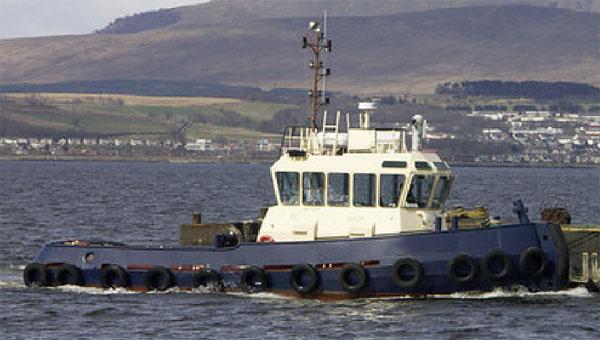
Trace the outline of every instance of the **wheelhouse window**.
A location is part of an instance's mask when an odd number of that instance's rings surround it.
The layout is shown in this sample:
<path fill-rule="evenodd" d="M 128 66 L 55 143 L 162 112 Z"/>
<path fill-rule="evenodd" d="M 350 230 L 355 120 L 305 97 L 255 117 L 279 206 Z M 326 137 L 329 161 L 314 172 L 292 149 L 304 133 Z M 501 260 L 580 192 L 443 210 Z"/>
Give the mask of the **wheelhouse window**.
<path fill-rule="evenodd" d="M 303 174 L 303 204 L 306 205 L 315 205 L 315 206 L 324 204 L 324 189 L 325 177 L 323 173 L 309 172 Z"/>
<path fill-rule="evenodd" d="M 414 175 L 412 179 L 406 201 L 406 206 L 411 207 L 426 208 L 428 203 L 429 198 L 431 193 L 434 181 L 434 176 L 430 175 Z"/>
<path fill-rule="evenodd" d="M 393 174 L 381 174 L 380 177 L 380 203 L 379 203 L 381 207 L 397 207 L 400 196 L 402 192 L 403 187 L 405 178 L 403 175 Z"/>
<path fill-rule="evenodd" d="M 277 172 L 276 177 L 281 204 L 285 205 L 299 205 L 299 174 L 295 172 Z"/>
<path fill-rule="evenodd" d="M 436 209 L 442 207 L 447 199 L 450 191 L 452 180 L 451 178 L 444 176 L 438 179 L 434 192 L 432 200 L 432 208 Z"/>
<path fill-rule="evenodd" d="M 371 207 L 375 206 L 376 200 L 376 176 L 373 174 L 354 174 L 353 179 L 353 202 L 354 206 L 363 207 Z"/>
<path fill-rule="evenodd" d="M 349 175 L 345 173 L 329 173 L 327 183 L 327 204 L 330 206 L 349 206 Z"/>
<path fill-rule="evenodd" d="M 434 164 L 438 170 L 448 170 L 450 169 L 448 165 L 444 162 L 434 162 Z"/>
<path fill-rule="evenodd" d="M 415 168 L 421 170 L 432 170 L 432 169 L 431 165 L 427 162 L 423 161 L 416 161 L 415 164 Z"/>

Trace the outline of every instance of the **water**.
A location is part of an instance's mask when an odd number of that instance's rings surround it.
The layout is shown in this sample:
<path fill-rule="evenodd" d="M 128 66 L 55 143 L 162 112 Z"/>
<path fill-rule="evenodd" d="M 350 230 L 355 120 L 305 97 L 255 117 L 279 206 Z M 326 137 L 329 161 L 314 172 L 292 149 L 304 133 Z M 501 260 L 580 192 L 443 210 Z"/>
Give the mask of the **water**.
<path fill-rule="evenodd" d="M 325 302 L 289 299 L 263 293 L 253 296 L 172 291 L 167 293 L 147 294 L 75 287 L 28 289 L 23 286 L 21 277 L 23 268 L 45 241 L 70 238 L 98 238 L 138 244 L 176 244 L 178 224 L 191 221 L 191 212 L 200 208 L 204 220 L 218 222 L 254 218 L 261 207 L 273 204 L 268 165 L 69 162 L 0 162 L 0 332 L 4 338 L 338 338 L 461 339 L 465 338 L 600 339 L 600 295 L 580 288 L 558 293 L 533 294 L 521 291 L 461 294 L 423 298 L 366 299 L 337 302 Z M 529 208 L 532 219 L 538 217 L 541 207 L 553 205 L 566 206 L 572 214 L 574 223 L 600 222 L 600 169 L 455 168 L 455 186 L 448 205 L 485 205 L 494 214 L 510 218 L 513 200 L 521 197 Z"/>

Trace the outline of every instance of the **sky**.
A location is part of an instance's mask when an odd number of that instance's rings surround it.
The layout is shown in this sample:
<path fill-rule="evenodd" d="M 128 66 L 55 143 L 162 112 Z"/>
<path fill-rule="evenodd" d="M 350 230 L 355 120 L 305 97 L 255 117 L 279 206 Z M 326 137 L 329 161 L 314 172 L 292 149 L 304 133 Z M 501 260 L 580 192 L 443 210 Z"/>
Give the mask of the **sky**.
<path fill-rule="evenodd" d="M 205 2 L 208 0 L 0 0 L 0 39 L 23 37 L 75 34 L 83 34 L 90 33 L 105 26 L 118 17 L 141 12 L 163 8 L 169 8 Z"/>

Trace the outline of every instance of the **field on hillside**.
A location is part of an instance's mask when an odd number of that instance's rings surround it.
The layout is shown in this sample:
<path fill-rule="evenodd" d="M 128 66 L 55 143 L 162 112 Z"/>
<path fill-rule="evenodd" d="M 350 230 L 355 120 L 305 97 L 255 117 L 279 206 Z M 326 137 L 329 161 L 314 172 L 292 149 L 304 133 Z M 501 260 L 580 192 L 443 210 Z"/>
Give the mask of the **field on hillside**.
<path fill-rule="evenodd" d="M 273 136 L 253 129 L 262 122 L 271 120 L 279 111 L 295 108 L 291 105 L 226 98 L 206 97 L 160 97 L 102 94 L 48 93 L 18 93 L 2 95 L 0 125 L 13 134 L 57 136 L 64 135 L 98 136 L 119 135 L 163 135 L 180 136 L 184 130 L 187 139 L 204 138 L 218 138 L 233 140 L 247 139 L 251 140 Z"/>

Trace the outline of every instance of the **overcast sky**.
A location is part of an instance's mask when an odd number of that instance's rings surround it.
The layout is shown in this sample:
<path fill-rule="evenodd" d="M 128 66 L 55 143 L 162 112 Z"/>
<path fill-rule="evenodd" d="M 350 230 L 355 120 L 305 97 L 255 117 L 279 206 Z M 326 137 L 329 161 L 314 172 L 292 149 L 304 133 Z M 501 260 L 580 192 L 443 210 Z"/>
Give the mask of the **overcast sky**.
<path fill-rule="evenodd" d="M 90 33 L 105 26 L 116 18 L 125 15 L 162 8 L 169 8 L 205 2 L 208 0 L 0 0 L 0 39 L 8 38 L 23 37 Z"/>

